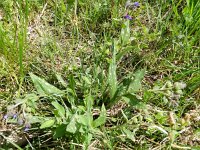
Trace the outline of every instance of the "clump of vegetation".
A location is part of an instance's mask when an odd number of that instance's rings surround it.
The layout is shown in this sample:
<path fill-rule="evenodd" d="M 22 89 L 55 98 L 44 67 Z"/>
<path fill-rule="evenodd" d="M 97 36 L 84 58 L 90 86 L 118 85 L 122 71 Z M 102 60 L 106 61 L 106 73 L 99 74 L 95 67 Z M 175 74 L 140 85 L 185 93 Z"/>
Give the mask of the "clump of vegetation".
<path fill-rule="evenodd" d="M 31 1 L 7 0 L 0 2 L 0 97 L 1 120 L 0 147 L 4 148 L 21 149 L 190 149 L 195 150 L 200 148 L 200 121 L 199 104 L 200 94 L 199 41 L 200 29 L 200 4 L 199 0 L 175 1 L 144 1 L 106 0 L 102 1 L 88 0 L 72 0 L 68 1 L 60 0 L 49 1 L 41 0 Z"/>

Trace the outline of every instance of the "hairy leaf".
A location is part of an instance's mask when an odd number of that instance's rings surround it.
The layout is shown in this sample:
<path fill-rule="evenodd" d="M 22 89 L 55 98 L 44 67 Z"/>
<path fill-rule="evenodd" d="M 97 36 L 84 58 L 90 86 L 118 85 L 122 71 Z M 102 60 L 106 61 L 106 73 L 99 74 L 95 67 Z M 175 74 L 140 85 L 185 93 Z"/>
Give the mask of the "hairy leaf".
<path fill-rule="evenodd" d="M 121 31 L 121 39 L 122 45 L 125 45 L 129 42 L 130 38 L 130 33 L 129 20 L 127 20 L 123 25 Z"/>
<path fill-rule="evenodd" d="M 58 113 L 63 119 L 65 116 L 65 108 L 56 101 L 53 101 L 51 104 L 55 107 L 58 112 Z"/>
<path fill-rule="evenodd" d="M 56 120 L 50 119 L 52 120 L 45 121 L 45 122 L 41 124 L 40 129 L 48 128 L 54 125 L 55 121 Z"/>
<path fill-rule="evenodd" d="M 130 83 L 128 91 L 130 93 L 138 92 L 140 90 L 141 86 L 141 82 L 144 77 L 145 73 L 145 69 L 144 69 L 137 71 L 135 74 L 135 79 Z"/>
<path fill-rule="evenodd" d="M 104 105 L 102 105 L 100 116 L 93 122 L 93 125 L 95 128 L 100 126 L 104 124 L 105 124 L 106 120 L 106 110 Z"/>
<path fill-rule="evenodd" d="M 110 91 L 110 95 L 112 99 L 113 98 L 115 94 L 115 93 L 117 90 L 117 82 L 116 67 L 117 67 L 116 62 L 116 53 L 115 46 L 115 42 L 114 40 L 112 47 L 113 53 L 112 60 L 109 67 L 108 78 L 108 82 Z"/>
<path fill-rule="evenodd" d="M 76 120 L 74 115 L 71 119 L 70 123 L 67 125 L 66 131 L 70 132 L 71 133 L 75 133 L 77 129 L 76 124 Z"/>
<path fill-rule="evenodd" d="M 35 88 L 36 88 L 38 93 L 42 96 L 54 94 L 58 95 L 62 95 L 65 93 L 61 90 L 60 90 L 54 86 L 50 84 L 43 79 L 37 76 L 32 73 L 30 73 L 30 76 L 34 84 Z"/>

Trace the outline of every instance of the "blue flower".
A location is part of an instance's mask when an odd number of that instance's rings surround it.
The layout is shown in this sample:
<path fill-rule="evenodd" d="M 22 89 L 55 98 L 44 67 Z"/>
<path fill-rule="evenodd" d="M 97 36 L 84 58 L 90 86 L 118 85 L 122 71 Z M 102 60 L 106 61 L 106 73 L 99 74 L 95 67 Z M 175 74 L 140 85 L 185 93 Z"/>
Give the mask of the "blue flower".
<path fill-rule="evenodd" d="M 134 2 L 134 6 L 136 7 L 140 7 L 140 6 L 139 2 Z"/>
<path fill-rule="evenodd" d="M 7 114 L 3 116 L 3 119 L 6 120 L 8 119 L 8 115 Z"/>
<path fill-rule="evenodd" d="M 25 127 L 24 131 L 26 132 L 29 131 L 30 128 L 29 127 Z"/>
<path fill-rule="evenodd" d="M 140 3 L 138 2 L 136 2 L 132 3 L 131 0 L 127 0 L 126 5 L 125 3 L 125 8 L 128 9 L 135 9 L 139 7 L 140 7 Z"/>
<path fill-rule="evenodd" d="M 17 114 L 14 114 L 13 117 L 13 119 L 17 119 Z"/>
<path fill-rule="evenodd" d="M 28 123 L 25 125 L 25 127 L 24 131 L 26 132 L 30 130 L 31 125 Z"/>
<path fill-rule="evenodd" d="M 124 16 L 124 19 L 132 20 L 132 17 L 131 16 L 127 14 L 127 15 Z"/>

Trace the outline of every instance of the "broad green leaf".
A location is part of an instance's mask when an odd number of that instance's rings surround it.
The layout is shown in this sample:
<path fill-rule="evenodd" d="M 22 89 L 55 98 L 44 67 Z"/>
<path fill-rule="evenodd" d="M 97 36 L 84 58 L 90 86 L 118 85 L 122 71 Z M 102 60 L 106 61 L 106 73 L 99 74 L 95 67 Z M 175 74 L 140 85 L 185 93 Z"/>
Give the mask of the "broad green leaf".
<path fill-rule="evenodd" d="M 127 20 L 123 25 L 121 31 L 121 39 L 122 45 L 125 45 L 129 42 L 130 38 L 130 33 L 129 20 Z"/>
<path fill-rule="evenodd" d="M 75 114 L 71 119 L 70 123 L 67 125 L 66 131 L 71 133 L 75 133 L 77 129 L 76 125 L 76 121 Z"/>
<path fill-rule="evenodd" d="M 55 107 L 58 112 L 59 115 L 63 118 L 65 118 L 65 108 L 56 101 L 53 101 L 51 104 Z"/>
<path fill-rule="evenodd" d="M 144 69 L 137 71 L 135 74 L 135 79 L 130 83 L 128 91 L 130 93 L 138 92 L 142 86 L 141 87 L 141 82 L 144 77 L 145 73 L 145 69 Z"/>
<path fill-rule="evenodd" d="M 93 115 L 91 111 L 86 111 L 84 115 L 78 115 L 77 118 L 77 122 L 80 124 L 84 126 L 86 126 L 90 128 L 92 127 L 93 119 Z"/>
<path fill-rule="evenodd" d="M 124 94 L 122 98 L 126 101 L 125 102 L 133 106 L 137 105 L 138 103 L 139 105 L 139 101 L 135 95 L 131 94 L 126 94 L 125 96 Z"/>
<path fill-rule="evenodd" d="M 108 77 L 108 81 L 110 93 L 111 99 L 114 97 L 115 93 L 117 90 L 117 82 L 116 67 L 117 67 L 116 62 L 116 54 L 115 45 L 115 41 L 113 41 L 113 43 L 112 47 L 113 53 L 112 60 L 109 67 Z"/>
<path fill-rule="evenodd" d="M 35 88 L 36 88 L 38 93 L 42 96 L 54 94 L 58 95 L 62 95 L 65 93 L 54 86 L 50 84 L 43 79 L 37 76 L 32 73 L 30 73 L 30 76 L 34 84 Z"/>
<path fill-rule="evenodd" d="M 126 103 L 127 103 L 132 106 L 133 106 L 138 109 L 145 109 L 146 107 L 146 105 L 144 103 L 140 102 L 140 100 L 135 96 L 137 95 L 129 94 L 125 94 L 127 95 L 123 95 L 122 97 Z"/>
<path fill-rule="evenodd" d="M 45 121 L 45 122 L 41 124 L 40 129 L 48 128 L 54 125 L 55 121 L 56 120 L 50 119 L 52 120 Z"/>
<path fill-rule="evenodd" d="M 66 131 L 66 126 L 68 125 L 62 124 L 60 125 L 56 128 L 54 135 L 53 136 L 54 140 L 55 139 L 59 138 L 65 135 Z"/>
<path fill-rule="evenodd" d="M 105 124 L 106 120 L 106 110 L 104 105 L 102 105 L 100 116 L 95 120 L 94 119 L 93 126 L 94 128 L 98 127 L 104 124 Z"/>
<path fill-rule="evenodd" d="M 85 130 L 83 126 L 79 126 L 81 127 L 79 128 L 78 132 L 83 133 L 85 133 Z"/>
<path fill-rule="evenodd" d="M 85 115 L 79 115 L 77 121 L 79 123 L 85 126 L 89 125 L 88 124 L 88 117 Z"/>

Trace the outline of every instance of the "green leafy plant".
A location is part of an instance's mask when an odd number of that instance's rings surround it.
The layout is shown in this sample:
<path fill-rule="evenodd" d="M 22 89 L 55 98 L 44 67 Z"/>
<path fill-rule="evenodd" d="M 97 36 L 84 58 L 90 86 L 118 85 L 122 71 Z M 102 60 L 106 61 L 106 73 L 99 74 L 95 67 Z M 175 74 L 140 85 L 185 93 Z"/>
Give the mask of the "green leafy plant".
<path fill-rule="evenodd" d="M 50 97 L 51 104 L 54 108 L 53 113 L 55 115 L 55 119 L 43 119 L 47 121 L 44 121 L 39 128 L 43 129 L 51 127 L 55 128 L 54 133 L 55 131 L 54 138 L 58 138 L 63 136 L 67 136 L 67 133 L 72 134 L 79 136 L 81 133 L 84 138 L 75 142 L 79 142 L 84 143 L 86 148 L 92 139 L 94 131 L 97 130 L 98 132 L 98 128 L 106 123 L 106 115 L 106 109 L 103 103 L 102 107 L 97 119 L 94 119 L 92 111 L 96 107 L 98 107 L 94 105 L 95 102 L 93 96 L 89 93 L 84 95 L 83 103 L 77 101 L 83 101 L 77 96 L 78 94 L 76 90 L 75 79 L 71 75 L 69 79 L 69 84 L 66 91 L 60 90 L 52 85 L 46 82 L 45 80 L 38 77 L 32 73 L 30 73 L 31 78 L 40 97 L 46 97 L 48 100 Z M 109 96 L 110 98 L 104 101 L 107 107 L 110 107 L 115 104 L 119 100 L 124 98 L 122 97 L 126 97 L 129 101 L 125 101 L 132 105 L 137 105 L 139 102 L 135 94 L 137 92 L 141 89 L 141 81 L 143 78 L 145 70 L 138 71 L 135 75 L 134 80 L 128 84 L 124 84 L 122 83 L 118 86 L 116 74 L 115 53 L 112 54 L 114 55 L 110 64 L 107 84 L 109 87 Z M 67 99 L 71 106 L 67 106 L 64 100 L 66 94 Z M 60 80 L 63 81 L 60 76 L 59 77 Z M 60 98 L 56 100 L 56 97 L 60 97 Z M 84 76 L 84 81 L 87 80 Z M 52 99 L 52 95 L 55 98 Z"/>
<path fill-rule="evenodd" d="M 5 0 L 0 2 L 0 98 L 1 122 L 0 147 L 6 149 L 13 146 L 19 149 L 147 149 L 199 149 L 199 88 L 200 84 L 199 67 L 199 1 L 195 0 L 147 1 L 97 0 L 57 0 L 51 1 L 43 0 L 25 1 L 19 0 Z M 21 138 L 25 135 L 24 139 L 18 141 L 17 137 Z"/>

